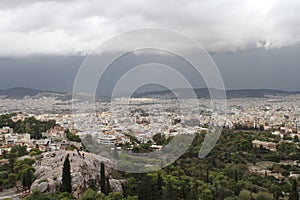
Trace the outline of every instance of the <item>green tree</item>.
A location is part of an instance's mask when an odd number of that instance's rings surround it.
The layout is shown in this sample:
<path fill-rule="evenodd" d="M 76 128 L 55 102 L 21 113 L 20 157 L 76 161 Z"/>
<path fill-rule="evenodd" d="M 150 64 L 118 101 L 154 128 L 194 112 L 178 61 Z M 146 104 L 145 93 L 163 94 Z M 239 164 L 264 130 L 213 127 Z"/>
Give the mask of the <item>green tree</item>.
<path fill-rule="evenodd" d="M 32 167 L 32 163 L 33 165 L 35 161 L 34 160 L 29 158 L 26 158 L 22 160 L 17 160 L 14 164 L 13 168 L 12 169 L 12 173 L 9 174 L 8 179 L 9 183 L 13 185 L 19 190 L 18 185 L 18 181 L 20 180 L 24 189 L 30 189 L 30 187 L 34 178 L 33 174 L 34 172 L 34 168 Z"/>
<path fill-rule="evenodd" d="M 271 194 L 264 192 L 259 192 L 257 195 L 256 200 L 273 200 L 273 196 Z"/>
<path fill-rule="evenodd" d="M 207 188 L 208 189 L 205 189 L 203 190 L 201 195 L 199 199 L 200 200 L 213 200 L 213 196 L 211 190 Z"/>
<path fill-rule="evenodd" d="M 15 156 L 20 157 L 26 155 L 27 155 L 27 151 L 25 146 L 18 145 L 14 145 L 11 149 L 10 154 L 14 154 Z"/>
<path fill-rule="evenodd" d="M 100 193 L 100 194 L 89 188 L 87 191 L 86 190 L 84 194 L 83 194 L 81 199 L 84 200 L 104 200 L 105 196 L 104 198 L 104 194 Z"/>
<path fill-rule="evenodd" d="M 106 194 L 109 194 L 111 191 L 111 189 L 109 181 L 109 176 L 106 176 Z"/>
<path fill-rule="evenodd" d="M 30 195 L 25 198 L 25 200 L 55 200 L 55 198 L 50 196 L 49 194 L 44 193 L 42 194 L 38 189 L 34 189 Z"/>
<path fill-rule="evenodd" d="M 273 194 L 274 199 L 277 200 L 281 197 L 283 197 L 282 191 L 280 187 L 276 185 L 272 185 L 270 189 L 270 190 Z"/>
<path fill-rule="evenodd" d="M 17 190 L 18 192 L 19 190 L 19 188 L 17 184 L 18 178 L 18 174 L 12 173 L 8 175 L 8 179 L 9 183 L 15 186 Z"/>
<path fill-rule="evenodd" d="M 153 173 L 147 173 L 149 174 L 142 175 L 138 184 L 138 190 L 137 190 L 139 198 L 140 199 L 148 200 L 157 199 L 157 190 L 155 182 L 155 176 L 157 176 Z"/>
<path fill-rule="evenodd" d="M 29 154 L 31 157 L 34 156 L 38 155 L 42 153 L 43 152 L 38 149 L 38 148 L 35 148 L 31 149 Z"/>
<path fill-rule="evenodd" d="M 7 157 L 8 157 L 9 165 L 10 168 L 13 168 L 14 166 L 15 161 L 16 163 L 17 157 L 15 154 L 12 153 L 9 153 Z"/>
<path fill-rule="evenodd" d="M 123 200 L 124 198 L 123 199 L 123 194 L 120 192 L 113 192 L 115 193 L 111 193 L 107 196 L 106 200 Z"/>
<path fill-rule="evenodd" d="M 103 162 L 101 162 L 100 169 L 100 188 L 102 193 L 107 194 L 106 185 L 106 181 L 105 170 L 105 166 Z"/>
<path fill-rule="evenodd" d="M 166 185 L 164 191 L 163 199 L 166 200 L 172 199 L 176 199 L 175 189 L 174 187 L 175 185 L 171 177 L 169 175 L 166 181 Z"/>
<path fill-rule="evenodd" d="M 241 192 L 238 197 L 240 200 L 253 200 L 253 199 L 249 191 L 241 191 Z"/>
<path fill-rule="evenodd" d="M 13 170 L 15 173 L 19 173 L 25 168 L 31 166 L 35 163 L 35 160 L 30 158 L 24 158 L 26 159 L 16 161 L 14 165 Z"/>
<path fill-rule="evenodd" d="M 259 128 L 260 131 L 264 131 L 264 126 L 262 125 L 260 125 Z"/>
<path fill-rule="evenodd" d="M 21 175 L 22 185 L 24 190 L 29 189 L 30 191 L 30 188 L 33 182 L 34 178 L 34 169 L 32 167 L 28 166 L 27 166 L 21 171 Z"/>
<path fill-rule="evenodd" d="M 293 139 L 294 142 L 297 143 L 299 142 L 299 136 L 297 135 L 295 135 Z"/>
<path fill-rule="evenodd" d="M 158 133 L 154 135 L 153 135 L 152 139 L 154 140 L 157 145 L 162 145 L 166 143 L 166 138 L 164 134 Z"/>
<path fill-rule="evenodd" d="M 63 165 L 62 178 L 61 192 L 66 192 L 70 193 L 72 192 L 71 179 L 70 167 L 69 154 L 67 154 L 66 158 Z"/>
<path fill-rule="evenodd" d="M 74 134 L 71 132 L 70 131 L 68 128 L 64 133 L 65 133 L 67 139 L 71 141 L 77 142 L 81 142 L 81 140 L 79 136 Z"/>
<path fill-rule="evenodd" d="M 5 149 L 2 153 L 4 159 L 7 159 L 7 151 Z"/>
<path fill-rule="evenodd" d="M 290 193 L 289 200 L 299 200 L 299 194 L 298 190 L 297 181 L 296 179 L 292 179 L 291 181 L 292 185 L 292 189 Z"/>
<path fill-rule="evenodd" d="M 60 193 L 56 193 L 52 194 L 48 193 L 41 193 L 38 189 L 34 189 L 30 195 L 25 198 L 25 200 L 74 200 L 74 199 L 71 194 L 66 192 Z"/>
<path fill-rule="evenodd" d="M 157 181 L 156 186 L 157 184 L 157 194 L 156 199 L 158 200 L 162 199 L 163 191 L 163 181 L 160 171 L 157 176 Z"/>
<path fill-rule="evenodd" d="M 208 182 L 209 184 L 209 172 L 210 170 L 208 166 L 206 169 L 206 180 L 205 178 L 207 184 Z"/>

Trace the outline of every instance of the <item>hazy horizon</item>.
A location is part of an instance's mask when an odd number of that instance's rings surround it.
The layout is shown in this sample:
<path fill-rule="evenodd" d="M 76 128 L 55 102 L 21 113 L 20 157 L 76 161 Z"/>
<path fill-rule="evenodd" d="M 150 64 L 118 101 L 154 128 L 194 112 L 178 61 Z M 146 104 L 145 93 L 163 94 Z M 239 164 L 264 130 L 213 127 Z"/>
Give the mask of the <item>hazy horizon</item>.
<path fill-rule="evenodd" d="M 300 18 L 299 12 L 300 2 L 285 2 L 273 0 L 267 0 L 263 2 L 256 0 L 243 2 L 237 1 L 204 1 L 172 2 L 172 6 L 158 1 L 143 0 L 138 2 L 124 1 L 118 7 L 108 0 L 103 2 L 75 0 L 61 1 L 54 0 L 50 1 L 28 0 L 24 1 L 4 0 L 0 5 L 0 44 L 1 48 L 0 53 L 0 89 L 10 88 L 18 86 L 52 91 L 67 92 L 72 91 L 77 71 L 86 56 L 94 49 L 112 37 L 124 32 L 145 27 L 156 27 L 168 30 L 178 31 L 201 45 L 209 53 L 219 69 L 226 89 L 256 89 L 261 88 L 294 91 L 300 90 L 300 85 L 298 80 L 300 56 L 300 30 L 297 25 Z M 112 89 L 123 68 L 127 70 L 135 65 L 152 62 L 161 63 L 172 67 L 184 74 L 195 88 L 202 88 L 207 86 L 184 62 L 177 59 L 171 59 L 163 54 L 151 55 L 133 54 L 115 64 L 105 78 L 106 82 L 105 88 Z M 194 50 L 175 40 L 168 45 L 192 54 Z M 135 45 L 152 37 L 146 34 L 128 42 Z M 122 49 L 122 41 L 111 48 L 112 52 Z M 161 43 L 168 43 L 159 38 Z M 163 74 L 167 79 L 169 74 Z M 172 86 L 176 87 L 176 80 Z M 144 5 L 148 5 L 146 10 Z"/>
<path fill-rule="evenodd" d="M 295 46 L 269 50 L 260 49 L 231 53 L 212 53 L 211 56 L 220 70 L 225 86 L 226 90 L 243 89 L 271 89 L 291 91 L 300 91 L 300 86 L 298 83 L 298 74 L 300 74 L 300 69 L 298 63 L 300 63 L 300 58 L 298 55 L 300 45 Z M 78 69 L 85 57 L 80 56 L 36 55 L 32 56 L 14 57 L 5 57 L 0 58 L 0 65 L 1 69 L 0 80 L 0 89 L 6 89 L 16 87 L 22 87 L 61 92 L 71 92 L 73 87 L 74 80 Z M 188 71 L 187 67 L 179 66 L 180 61 L 166 59 L 163 54 L 159 56 L 155 56 L 156 62 L 163 62 L 175 67 L 187 69 L 187 75 L 191 80 L 193 87 L 198 88 L 204 88 L 206 86 L 202 79 L 194 77 L 193 73 Z M 131 57 L 119 62 L 118 66 L 123 65 L 130 66 L 139 62 L 151 61 L 154 56 L 140 55 L 132 55 Z M 108 77 L 113 77 L 120 72 L 113 70 Z"/>

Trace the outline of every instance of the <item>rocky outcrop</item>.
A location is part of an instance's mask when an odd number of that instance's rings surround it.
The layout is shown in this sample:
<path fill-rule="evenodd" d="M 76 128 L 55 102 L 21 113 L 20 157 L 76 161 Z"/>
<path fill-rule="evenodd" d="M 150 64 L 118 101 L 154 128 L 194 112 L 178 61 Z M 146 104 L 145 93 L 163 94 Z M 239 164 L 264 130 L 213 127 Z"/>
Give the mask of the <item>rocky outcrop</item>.
<path fill-rule="evenodd" d="M 60 151 L 49 152 L 41 154 L 36 158 L 36 162 L 34 165 L 35 171 L 35 175 L 36 179 L 32 185 L 32 189 L 37 188 L 42 192 L 54 192 L 59 189 L 61 183 L 62 177 L 62 171 L 63 163 L 68 153 L 71 167 L 72 185 L 73 196 L 77 198 L 81 196 L 91 183 L 100 183 L 100 165 L 102 161 L 106 166 L 105 170 L 106 176 L 110 177 L 109 181 L 112 191 L 122 191 L 122 180 L 113 179 L 110 175 L 112 170 L 112 164 L 109 159 L 103 158 L 90 153 L 85 152 L 69 151 L 64 151 L 60 150 Z"/>

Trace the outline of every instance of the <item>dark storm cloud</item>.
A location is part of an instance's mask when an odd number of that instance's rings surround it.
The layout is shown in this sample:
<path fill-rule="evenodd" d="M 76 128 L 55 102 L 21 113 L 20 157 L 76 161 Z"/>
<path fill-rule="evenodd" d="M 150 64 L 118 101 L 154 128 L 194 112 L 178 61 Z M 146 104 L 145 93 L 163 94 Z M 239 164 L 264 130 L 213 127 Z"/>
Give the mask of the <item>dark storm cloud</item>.
<path fill-rule="evenodd" d="M 162 27 L 177 30 L 193 38 L 205 47 L 209 52 L 233 52 L 261 47 L 270 48 L 280 48 L 286 46 L 292 46 L 300 41 L 300 29 L 297 25 L 300 18 L 300 1 L 258 0 L 241 1 L 235 0 L 219 0 L 203 1 L 193 0 L 185 1 L 181 0 L 177 1 L 142 0 L 138 1 L 128 0 L 119 1 L 77 0 L 65 0 L 61 1 L 55 0 L 48 1 L 28 0 L 2 0 L 0 4 L 0 46 L 5 48 L 0 49 L 0 56 L 15 56 L 37 54 L 48 54 L 71 55 L 85 54 L 113 35 L 132 29 L 147 26 Z M 268 44 L 267 47 L 261 44 Z"/>
<path fill-rule="evenodd" d="M 300 90 L 299 78 L 300 70 L 299 66 L 300 60 L 299 54 L 300 50 L 300 45 L 292 47 L 288 47 L 277 49 L 271 49 L 267 51 L 262 49 L 231 53 L 218 53 L 210 54 L 221 72 L 226 89 L 256 88 L 266 88 L 288 90 Z M 35 88 L 46 90 L 61 91 L 71 92 L 76 74 L 76 73 L 84 58 L 83 56 L 31 56 L 29 57 L 7 58 L 0 58 L 0 66 L 1 70 L 0 77 L 0 89 L 15 87 L 19 86 Z M 205 87 L 203 80 L 197 76 L 195 76 L 193 71 L 190 66 L 181 61 L 160 55 L 159 57 L 151 55 L 136 55 L 133 57 L 126 57 L 118 61 L 107 73 L 104 77 L 103 82 L 108 90 L 112 89 L 115 79 L 122 74 L 125 69 L 132 67 L 140 63 L 159 62 L 185 71 L 183 74 L 188 77 L 194 87 Z M 100 92 L 107 94 L 105 90 Z"/>
<path fill-rule="evenodd" d="M 300 1 L 260 0 L 249 0 L 245 1 L 231 0 L 210 0 L 206 1 L 190 0 L 167 1 L 151 0 L 125 0 L 121 1 L 77 0 L 1 0 L 0 5 L 0 88 L 6 88 L 20 86 L 59 91 L 71 91 L 76 72 L 86 54 L 112 36 L 121 32 L 143 27 L 161 27 L 179 31 L 194 39 L 201 44 L 211 53 L 223 76 L 226 88 L 269 88 L 293 90 L 300 90 L 299 82 L 297 77 L 300 72 L 299 65 L 299 54 L 300 28 L 298 24 L 300 20 Z M 195 87 L 205 86 L 202 82 L 190 75 L 192 83 Z M 131 65 L 139 60 L 140 58 L 132 62 L 129 58 L 122 65 Z M 144 61 L 152 59 L 149 55 Z M 188 69 L 184 64 L 180 67 Z M 167 63 L 173 65 L 179 62 Z M 118 74 L 118 70 L 111 73 Z M 166 58 L 161 57 L 161 62 Z M 185 71 L 192 74 L 190 70 Z"/>
<path fill-rule="evenodd" d="M 0 58 L 0 67 L 1 71 L 0 76 L 0 88 L 3 89 L 15 87 L 23 87 L 34 88 L 44 90 L 68 92 L 72 91 L 73 84 L 76 73 L 84 57 L 76 56 L 32 56 L 30 57 L 6 58 Z"/>

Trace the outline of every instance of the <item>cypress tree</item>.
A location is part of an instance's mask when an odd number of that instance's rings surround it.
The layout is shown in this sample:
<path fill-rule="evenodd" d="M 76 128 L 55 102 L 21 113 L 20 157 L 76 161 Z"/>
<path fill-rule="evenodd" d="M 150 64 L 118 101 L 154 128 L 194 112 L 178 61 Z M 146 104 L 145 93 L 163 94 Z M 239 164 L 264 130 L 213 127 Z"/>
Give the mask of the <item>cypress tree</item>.
<path fill-rule="evenodd" d="M 208 185 L 209 181 L 209 167 L 207 167 L 206 172 L 206 182 Z"/>
<path fill-rule="evenodd" d="M 111 189 L 109 181 L 109 176 L 106 176 L 106 193 L 104 194 L 108 195 L 111 191 Z"/>
<path fill-rule="evenodd" d="M 171 179 L 169 176 L 166 181 L 166 185 L 164 197 L 163 199 L 176 199 L 176 195 L 174 189 L 174 184 L 173 184 Z"/>
<path fill-rule="evenodd" d="M 61 192 L 66 192 L 70 193 L 72 192 L 71 179 L 70 167 L 69 154 L 67 154 L 67 156 L 64 162 L 63 166 L 62 177 L 62 181 Z"/>
<path fill-rule="evenodd" d="M 299 196 L 297 184 L 297 180 L 296 179 L 292 179 L 292 190 L 289 197 L 289 200 L 299 200 Z"/>
<path fill-rule="evenodd" d="M 162 199 L 163 193 L 163 181 L 161 175 L 161 174 L 159 171 L 157 178 L 157 185 L 156 183 L 157 187 L 157 199 Z"/>
<path fill-rule="evenodd" d="M 237 169 L 234 170 L 235 182 L 237 183 L 239 180 L 238 173 Z"/>
<path fill-rule="evenodd" d="M 28 189 L 30 189 L 31 185 L 33 182 L 33 169 L 30 167 L 29 167 L 25 169 L 22 175 L 22 185 L 25 190 Z"/>
<path fill-rule="evenodd" d="M 106 185 L 105 169 L 104 163 L 102 162 L 101 161 L 100 170 L 100 184 L 101 192 L 105 194 L 107 193 L 106 188 L 105 184 Z"/>

